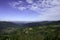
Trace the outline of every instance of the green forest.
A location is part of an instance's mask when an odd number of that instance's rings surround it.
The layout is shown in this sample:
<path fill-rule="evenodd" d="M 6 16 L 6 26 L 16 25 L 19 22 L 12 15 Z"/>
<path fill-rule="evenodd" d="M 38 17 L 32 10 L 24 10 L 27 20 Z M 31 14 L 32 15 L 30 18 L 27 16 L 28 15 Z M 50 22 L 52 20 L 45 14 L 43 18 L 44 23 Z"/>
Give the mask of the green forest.
<path fill-rule="evenodd" d="M 0 22 L 0 40 L 60 40 L 60 21 L 57 22 L 48 22 L 48 23 L 47 22 L 37 22 L 37 23 L 35 22 L 35 23 L 29 23 L 29 24 L 26 24 L 23 27 L 20 27 L 16 25 L 9 22 L 8 27 L 6 22 L 4 23 L 4 22 Z M 43 24 L 42 26 L 41 24 Z M 30 27 L 29 25 L 31 25 Z M 1 26 L 3 26 L 1 27 Z M 35 25 L 34 24 L 35 24 Z M 45 24 L 45 25 L 44 24 Z M 14 25 L 14 26 L 13 26 Z M 32 25 L 33 25 L 33 26 Z M 11 27 L 10 27 L 11 26 Z M 3 28 L 2 28 L 3 27 Z M 4 28 L 5 27 L 5 28 Z"/>

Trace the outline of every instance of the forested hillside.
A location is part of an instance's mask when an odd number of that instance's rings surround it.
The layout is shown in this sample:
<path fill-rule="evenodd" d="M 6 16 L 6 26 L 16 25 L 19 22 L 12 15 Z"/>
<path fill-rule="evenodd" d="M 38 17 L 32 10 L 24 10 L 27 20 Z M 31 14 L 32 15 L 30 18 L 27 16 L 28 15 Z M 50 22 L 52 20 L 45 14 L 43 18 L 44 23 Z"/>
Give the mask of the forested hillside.
<path fill-rule="evenodd" d="M 0 32 L 0 40 L 60 40 L 60 21 L 46 21 L 42 22 L 35 22 L 24 24 L 23 25 L 23 26 L 16 24 L 12 22 L 0 22 L 0 29 L 1 27 Z M 1 28 L 2 27 L 4 28 Z"/>

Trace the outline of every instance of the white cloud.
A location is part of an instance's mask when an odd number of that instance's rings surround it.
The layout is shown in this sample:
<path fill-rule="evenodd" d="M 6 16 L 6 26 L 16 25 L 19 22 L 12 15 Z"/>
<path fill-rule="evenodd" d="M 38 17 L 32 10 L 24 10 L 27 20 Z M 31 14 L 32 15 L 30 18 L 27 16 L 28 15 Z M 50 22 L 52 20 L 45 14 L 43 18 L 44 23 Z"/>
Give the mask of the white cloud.
<path fill-rule="evenodd" d="M 12 2 L 8 4 L 14 8 L 17 8 L 14 6 L 21 4 L 18 2 Z"/>
<path fill-rule="evenodd" d="M 39 12 L 44 11 L 45 9 L 47 9 L 47 8 L 49 9 L 49 8 L 53 7 L 59 4 L 59 1 L 56 1 L 54 0 L 53 2 L 52 0 L 48 0 L 46 1 L 46 0 L 43 1 L 40 1 L 40 0 L 35 2 L 33 2 L 33 0 L 26 0 L 27 3 L 28 3 L 28 5 L 25 5 L 26 4 L 24 1 L 12 2 L 12 3 L 9 3 L 11 6 L 13 6 L 14 8 L 19 8 L 19 10 L 24 8 L 24 10 L 28 8 L 29 10 L 36 11 L 39 10 Z M 29 4 L 30 2 L 31 4 Z M 29 6 L 30 5 L 30 6 Z M 18 7 L 17 6 L 18 6 Z M 20 8 L 21 7 L 21 8 Z"/>
<path fill-rule="evenodd" d="M 26 0 L 28 4 L 28 5 L 23 4 L 26 3 L 22 1 L 14 2 L 13 2 L 9 4 L 21 11 L 21 10 L 24 11 L 22 10 L 27 10 L 28 9 L 36 12 L 39 13 L 39 20 L 60 20 L 60 0 L 48 0 L 44 1 L 38 0 L 40 1 L 33 2 L 33 0 Z M 18 7 L 16 6 L 19 5 Z M 41 2 L 41 3 L 40 4 L 40 2 Z M 30 3 L 32 4 L 29 4 Z"/>
<path fill-rule="evenodd" d="M 30 10 L 36 11 L 34 10 L 38 9 L 38 7 L 36 3 L 33 3 L 30 8 Z"/>
<path fill-rule="evenodd" d="M 39 16 L 40 20 L 51 20 L 49 21 L 56 20 L 60 20 L 60 13 L 59 9 L 60 11 L 60 6 L 58 6 L 53 8 L 46 10 L 48 11 L 42 12 L 43 13 Z"/>
<path fill-rule="evenodd" d="M 25 7 L 19 7 L 16 9 L 18 9 L 22 11 L 26 9 Z"/>
<path fill-rule="evenodd" d="M 33 0 L 26 0 L 27 3 L 33 3 Z"/>

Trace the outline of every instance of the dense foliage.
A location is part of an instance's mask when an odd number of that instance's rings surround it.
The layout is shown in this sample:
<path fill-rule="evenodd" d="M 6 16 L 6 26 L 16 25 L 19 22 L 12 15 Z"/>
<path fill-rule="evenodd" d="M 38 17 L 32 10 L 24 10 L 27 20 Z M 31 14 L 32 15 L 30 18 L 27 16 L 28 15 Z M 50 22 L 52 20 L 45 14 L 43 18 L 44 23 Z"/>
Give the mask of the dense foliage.
<path fill-rule="evenodd" d="M 34 24 L 34 27 L 24 27 L 22 28 L 18 27 L 20 28 L 16 27 L 8 27 L 2 30 L 0 30 L 0 40 L 60 40 L 60 26 L 59 21 L 57 25 L 54 21 L 54 24 L 52 23 L 49 24 L 47 25 L 36 26 L 36 28 Z M 25 24 L 25 26 L 26 26 L 26 25 Z"/>

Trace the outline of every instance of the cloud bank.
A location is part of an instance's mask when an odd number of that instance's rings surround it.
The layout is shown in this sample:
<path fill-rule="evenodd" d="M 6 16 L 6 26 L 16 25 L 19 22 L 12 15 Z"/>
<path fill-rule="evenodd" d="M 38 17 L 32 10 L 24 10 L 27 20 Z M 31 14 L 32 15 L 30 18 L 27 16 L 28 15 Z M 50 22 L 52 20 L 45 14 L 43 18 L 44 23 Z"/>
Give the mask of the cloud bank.
<path fill-rule="evenodd" d="M 42 21 L 47 20 L 51 20 L 49 21 L 54 20 L 60 20 L 60 10 L 59 12 L 60 8 L 60 0 L 27 0 L 24 2 L 25 1 L 12 2 L 8 4 L 12 6 L 12 7 L 17 9 L 21 11 L 25 10 L 29 10 L 34 11 L 40 14 L 41 15 L 38 15 L 40 21 L 44 20 Z"/>

